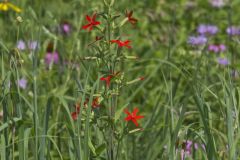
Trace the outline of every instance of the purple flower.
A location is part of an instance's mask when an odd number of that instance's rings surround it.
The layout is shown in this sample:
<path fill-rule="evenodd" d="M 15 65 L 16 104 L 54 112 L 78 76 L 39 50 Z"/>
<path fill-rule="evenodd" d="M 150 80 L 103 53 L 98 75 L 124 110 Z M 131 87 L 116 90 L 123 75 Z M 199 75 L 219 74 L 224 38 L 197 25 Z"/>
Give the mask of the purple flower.
<path fill-rule="evenodd" d="M 28 44 L 28 48 L 31 50 L 33 50 L 37 49 L 38 45 L 38 42 L 36 41 L 29 41 Z"/>
<path fill-rule="evenodd" d="M 38 45 L 38 42 L 36 41 L 28 41 L 27 45 L 27 49 L 32 50 L 33 50 L 37 49 Z M 26 44 L 23 40 L 19 40 L 17 44 L 17 48 L 20 50 L 25 50 L 26 48 Z"/>
<path fill-rule="evenodd" d="M 56 52 L 51 52 L 53 53 L 49 52 L 45 55 L 45 63 L 48 67 L 51 63 L 57 64 L 59 61 L 59 57 L 58 52 L 54 51 Z"/>
<path fill-rule="evenodd" d="M 218 46 L 221 52 L 224 52 L 226 50 L 226 46 L 223 44 L 221 44 Z"/>
<path fill-rule="evenodd" d="M 25 42 L 23 40 L 19 40 L 17 43 L 17 48 L 20 50 L 25 50 L 26 46 L 25 47 Z"/>
<path fill-rule="evenodd" d="M 217 62 L 221 65 L 226 66 L 230 64 L 229 60 L 227 58 L 223 58 L 219 57 L 218 59 L 217 57 Z"/>
<path fill-rule="evenodd" d="M 203 45 L 207 43 L 207 38 L 203 36 L 199 36 L 195 37 L 194 36 L 190 36 L 188 39 L 188 43 L 194 46 L 199 46 Z"/>
<path fill-rule="evenodd" d="M 226 46 L 223 44 L 217 45 L 211 44 L 208 46 L 208 50 L 216 53 L 223 52 L 226 50 Z"/>
<path fill-rule="evenodd" d="M 213 35 L 217 33 L 218 31 L 218 27 L 213 25 L 208 25 L 202 24 L 198 26 L 197 31 L 199 34 L 204 35 Z"/>
<path fill-rule="evenodd" d="M 18 86 L 23 89 L 26 89 L 27 85 L 27 80 L 24 78 L 22 78 L 18 80 Z"/>
<path fill-rule="evenodd" d="M 71 30 L 71 25 L 66 21 L 65 21 L 61 23 L 60 26 L 60 31 L 61 33 L 66 35 L 70 34 Z"/>
<path fill-rule="evenodd" d="M 235 26 L 231 26 L 226 29 L 227 34 L 234 36 L 235 35 L 240 35 L 240 28 Z"/>
<path fill-rule="evenodd" d="M 208 50 L 213 52 L 218 53 L 219 51 L 219 49 L 217 45 L 214 45 L 212 44 L 208 46 Z"/>
<path fill-rule="evenodd" d="M 190 156 L 192 153 L 193 148 L 195 150 L 199 149 L 198 145 L 199 146 L 197 143 L 193 143 L 193 141 L 187 140 L 184 144 L 183 142 L 184 145 L 182 149 L 181 150 L 181 160 L 184 160 L 186 156 Z M 203 145 L 201 145 L 203 150 L 205 150 L 205 146 Z"/>
<path fill-rule="evenodd" d="M 63 23 L 62 28 L 65 33 L 69 33 L 70 31 L 70 25 L 68 24 L 64 24 Z"/>
<path fill-rule="evenodd" d="M 224 0 L 210 0 L 211 5 L 214 7 L 215 7 L 219 8 L 224 6 L 225 4 Z"/>

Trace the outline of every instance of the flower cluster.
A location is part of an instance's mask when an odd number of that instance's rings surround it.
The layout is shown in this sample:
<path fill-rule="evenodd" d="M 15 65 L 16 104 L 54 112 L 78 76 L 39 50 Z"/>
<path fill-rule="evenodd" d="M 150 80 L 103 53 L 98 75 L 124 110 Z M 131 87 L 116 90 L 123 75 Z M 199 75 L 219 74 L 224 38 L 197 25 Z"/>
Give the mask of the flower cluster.
<path fill-rule="evenodd" d="M 224 44 L 214 45 L 216 44 L 211 44 L 208 46 L 208 50 L 212 52 L 219 53 L 224 52 L 226 50 L 226 46 Z"/>
<path fill-rule="evenodd" d="M 185 158 L 192 155 L 194 149 L 195 151 L 201 148 L 201 149 L 205 151 L 205 146 L 202 144 L 200 148 L 199 148 L 199 144 L 197 143 L 192 142 L 194 141 L 188 140 L 182 144 L 181 155 L 181 160 L 185 160 Z"/>
<path fill-rule="evenodd" d="M 78 115 L 80 112 L 80 103 L 77 103 L 75 106 L 75 111 L 71 113 L 72 118 L 73 120 L 77 120 L 78 116 Z M 93 109 L 100 107 L 99 97 L 95 97 L 97 98 L 94 98 L 91 105 Z M 87 98 L 84 102 L 84 104 L 83 104 L 85 108 L 86 108 L 89 102 L 89 98 Z"/>
<path fill-rule="evenodd" d="M 228 35 L 235 36 L 239 36 L 240 34 L 240 27 L 235 26 L 231 26 L 227 28 L 226 31 Z"/>
<path fill-rule="evenodd" d="M 207 38 L 203 36 L 190 36 L 188 39 L 188 43 L 194 46 L 201 46 L 206 44 L 207 42 Z"/>
<path fill-rule="evenodd" d="M 202 24 L 198 26 L 197 31 L 199 35 L 197 36 L 189 36 L 187 43 L 189 44 L 196 47 L 204 46 L 210 41 L 211 37 L 217 34 L 219 30 L 217 26 L 213 25 L 210 25 Z M 221 57 L 220 55 L 216 58 L 216 62 L 221 65 L 226 66 L 230 64 L 229 60 L 222 54 L 226 51 L 226 49 L 227 47 L 223 44 L 209 44 L 208 47 L 208 51 L 211 52 L 217 53 L 221 53 Z M 240 35 L 240 28 L 233 26 L 229 27 L 226 30 L 229 35 Z"/>
<path fill-rule="evenodd" d="M 213 25 L 210 25 L 203 24 L 199 25 L 199 27 L 197 28 L 197 32 L 202 35 L 215 35 L 218 31 L 218 27 Z"/>
<path fill-rule="evenodd" d="M 225 1 L 223 0 L 210 0 L 210 2 L 213 7 L 220 8 L 224 6 L 225 5 Z"/>
<path fill-rule="evenodd" d="M 113 36 L 105 35 L 107 36 L 96 36 L 96 38 L 94 42 L 89 45 L 90 46 L 96 42 L 99 41 L 106 44 L 108 48 L 112 47 L 110 45 L 115 43 L 118 47 L 117 51 L 117 55 L 112 56 L 107 49 L 106 53 L 104 54 L 109 53 L 106 57 L 112 57 L 109 59 L 102 59 L 102 61 L 110 61 L 106 63 L 111 66 L 112 64 L 114 69 L 117 66 L 115 66 L 117 59 L 121 54 L 118 53 L 121 52 L 123 48 L 127 48 L 130 49 L 133 47 L 130 45 L 131 41 L 129 40 L 122 40 L 118 38 L 115 39 L 109 38 Z M 109 68 L 104 74 L 104 76 L 100 77 L 100 81 L 104 82 L 105 84 L 105 92 L 101 96 L 105 99 L 111 98 L 115 94 L 116 90 L 118 90 L 114 84 L 116 81 L 117 85 L 122 83 L 122 74 L 120 71 L 115 73 L 115 71 Z M 100 14 L 94 13 L 93 16 L 86 15 L 86 20 L 88 23 L 82 26 L 82 29 L 85 30 L 91 31 L 95 28 L 98 28 L 99 31 L 102 31 L 100 25 L 104 23 L 97 21 L 97 16 L 102 14 Z M 137 121 L 145 116 L 143 116 L 137 115 L 138 109 L 139 108 L 135 108 L 131 114 L 126 108 L 124 111 L 128 116 L 124 119 L 127 121 L 131 121 L 138 127 L 139 125 Z M 127 10 L 125 15 L 126 17 L 123 22 L 125 23 L 126 21 L 130 23 L 131 25 L 135 25 L 138 21 L 137 19 L 133 17 L 133 11 L 128 12 Z M 98 105 L 98 99 L 94 99 L 92 105 L 93 108 L 96 108 Z M 78 110 L 74 112 L 73 111 L 72 115 L 75 120 L 78 113 Z M 103 50 L 102 49 L 100 45 L 99 47 L 99 51 Z M 142 80 L 145 79 L 141 77 L 141 78 L 136 81 Z M 106 14 L 104 18 L 105 19 L 107 20 L 106 16 Z M 108 27 L 106 30 L 109 30 L 109 25 Z M 110 31 L 108 31 L 108 34 L 110 34 Z M 130 83 L 126 83 L 127 85 Z M 100 59 L 101 61 L 101 56 Z"/>
<path fill-rule="evenodd" d="M 37 49 L 39 45 L 37 41 L 32 41 L 24 42 L 23 40 L 19 40 L 17 43 L 17 48 L 22 51 L 27 49 L 30 50 L 36 50 Z"/>

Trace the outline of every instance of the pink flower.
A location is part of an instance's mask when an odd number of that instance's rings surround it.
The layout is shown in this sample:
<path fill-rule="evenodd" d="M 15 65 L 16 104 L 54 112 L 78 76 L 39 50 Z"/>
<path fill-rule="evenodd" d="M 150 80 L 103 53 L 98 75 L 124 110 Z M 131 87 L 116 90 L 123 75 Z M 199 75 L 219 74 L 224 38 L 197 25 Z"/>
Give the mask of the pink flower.
<path fill-rule="evenodd" d="M 47 54 L 45 56 L 45 63 L 48 67 L 51 63 L 57 64 L 59 61 L 59 57 L 58 52 L 54 51 L 55 52 L 47 52 Z"/>

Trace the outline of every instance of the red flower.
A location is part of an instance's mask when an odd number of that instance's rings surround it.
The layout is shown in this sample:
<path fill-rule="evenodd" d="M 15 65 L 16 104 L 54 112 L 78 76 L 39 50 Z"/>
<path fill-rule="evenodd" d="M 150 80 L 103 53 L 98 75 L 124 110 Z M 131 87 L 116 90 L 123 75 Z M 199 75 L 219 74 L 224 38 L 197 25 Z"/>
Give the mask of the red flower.
<path fill-rule="evenodd" d="M 136 24 L 138 20 L 132 17 L 133 11 L 127 12 L 126 10 L 126 17 L 127 17 L 129 22 L 133 25 L 135 25 Z"/>
<path fill-rule="evenodd" d="M 99 97 L 97 97 L 93 100 L 92 105 L 93 106 L 91 107 L 96 108 L 100 106 L 99 101 Z"/>
<path fill-rule="evenodd" d="M 71 115 L 73 120 L 77 120 L 78 116 L 79 113 L 75 112 L 72 112 Z"/>
<path fill-rule="evenodd" d="M 124 41 L 116 40 L 112 40 L 109 42 L 116 43 L 117 43 L 119 47 L 124 47 L 124 46 L 128 48 L 131 48 L 131 46 L 129 46 L 129 43 L 132 41 L 128 40 Z"/>
<path fill-rule="evenodd" d="M 78 103 L 76 104 L 75 105 L 75 109 L 76 111 L 71 113 L 71 115 L 73 119 L 73 120 L 77 120 L 78 115 L 80 112 L 80 104 Z"/>
<path fill-rule="evenodd" d="M 100 80 L 102 81 L 106 81 L 106 84 L 108 88 L 110 86 L 110 82 L 113 77 L 114 76 L 110 75 L 106 77 L 101 77 Z"/>
<path fill-rule="evenodd" d="M 145 118 L 143 117 L 145 116 L 137 115 L 138 110 L 139 112 L 138 108 L 135 108 L 131 114 L 126 108 L 124 111 L 128 116 L 125 118 L 125 121 L 132 121 L 138 128 L 139 125 L 137 121 L 139 119 Z"/>
<path fill-rule="evenodd" d="M 87 15 L 86 18 L 86 19 L 89 23 L 81 28 L 83 28 L 83 29 L 87 30 L 87 28 L 90 32 L 93 28 L 93 27 L 98 25 L 101 23 L 98 21 L 96 21 L 96 15 L 95 13 L 92 17 L 91 19 L 91 17 Z"/>
<path fill-rule="evenodd" d="M 71 113 L 71 115 L 73 119 L 73 120 L 77 120 L 78 116 L 78 115 L 80 112 L 80 105 L 78 102 L 75 106 L 75 111 Z M 99 97 L 97 97 L 93 99 L 92 104 L 92 108 L 96 108 L 100 106 L 99 101 Z M 85 100 L 83 105 L 85 106 L 83 107 L 87 107 L 88 101 L 89 103 L 89 98 L 85 98 L 87 99 Z"/>

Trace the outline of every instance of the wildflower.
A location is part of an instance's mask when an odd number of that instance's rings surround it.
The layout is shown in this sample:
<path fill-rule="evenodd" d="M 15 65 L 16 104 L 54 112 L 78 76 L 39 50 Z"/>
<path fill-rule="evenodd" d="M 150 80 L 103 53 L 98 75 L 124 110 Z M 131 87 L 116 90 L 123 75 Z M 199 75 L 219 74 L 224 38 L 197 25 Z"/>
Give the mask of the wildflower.
<path fill-rule="evenodd" d="M 240 35 L 240 28 L 235 26 L 231 26 L 226 29 L 227 34 L 232 36 L 239 35 Z"/>
<path fill-rule="evenodd" d="M 92 108 L 96 108 L 100 106 L 99 101 L 99 97 L 97 97 L 93 99 L 92 104 L 91 103 Z M 86 107 L 89 101 L 89 98 L 87 98 L 84 103 L 85 108 Z"/>
<path fill-rule="evenodd" d="M 63 21 L 63 23 L 62 21 L 60 25 L 59 28 L 60 26 L 60 31 L 62 34 L 69 35 L 71 31 L 71 26 L 67 21 Z"/>
<path fill-rule="evenodd" d="M 71 113 L 71 118 L 72 116 L 73 120 L 77 120 L 78 115 L 80 112 L 80 104 L 78 103 L 76 104 L 75 105 L 75 111 Z"/>
<path fill-rule="evenodd" d="M 38 46 L 38 42 L 36 41 L 28 41 L 26 46 L 26 44 L 23 40 L 19 40 L 17 43 L 17 48 L 20 50 L 25 50 L 27 45 L 27 49 L 32 50 L 38 49 L 37 48 Z"/>
<path fill-rule="evenodd" d="M 101 77 L 100 80 L 102 81 L 106 81 L 106 86 L 109 87 L 110 87 L 110 84 L 111 80 L 113 77 L 114 76 L 110 75 L 106 77 Z"/>
<path fill-rule="evenodd" d="M 92 17 L 91 19 L 91 17 L 87 15 L 86 18 L 86 19 L 89 23 L 81 28 L 83 28 L 83 29 L 87 30 L 87 28 L 90 32 L 93 28 L 93 27 L 98 25 L 101 23 L 98 21 L 96 21 L 96 15 L 95 13 Z"/>
<path fill-rule="evenodd" d="M 48 45 L 46 51 L 47 49 L 47 54 L 45 56 L 45 63 L 49 68 L 49 66 L 51 63 L 58 64 L 59 60 L 59 55 L 57 51 L 54 51 L 54 45 L 51 41 Z"/>
<path fill-rule="evenodd" d="M 199 145 L 196 143 L 191 142 L 193 141 L 188 140 L 182 144 L 181 155 L 181 160 L 184 160 L 186 156 L 190 156 L 192 154 L 193 150 L 194 148 L 194 150 L 198 150 L 199 149 Z M 202 144 L 202 149 L 205 150 L 205 146 L 203 145 Z"/>
<path fill-rule="evenodd" d="M 80 104 L 78 103 L 76 104 L 75 105 L 75 111 L 71 113 L 71 115 L 73 119 L 73 120 L 77 120 L 78 115 L 80 112 Z M 92 108 L 96 108 L 100 106 L 99 101 L 99 97 L 97 97 L 93 99 L 92 103 L 91 107 L 92 105 Z M 87 98 L 84 102 L 83 106 L 86 107 L 87 107 L 88 101 L 89 103 L 89 98 Z"/>
<path fill-rule="evenodd" d="M 131 46 L 129 46 L 129 43 L 132 41 L 128 40 L 124 41 L 116 40 L 111 40 L 110 42 L 118 44 L 119 47 L 124 47 L 124 46 L 128 48 L 131 48 Z"/>
<path fill-rule="evenodd" d="M 48 52 L 45 56 L 45 63 L 48 67 L 51 63 L 57 64 L 59 61 L 59 57 L 58 52 L 54 51 L 55 52 Z"/>
<path fill-rule="evenodd" d="M 72 111 L 71 116 L 73 120 L 77 120 L 78 116 L 79 113 L 75 112 L 73 112 Z"/>
<path fill-rule="evenodd" d="M 136 24 L 138 20 L 132 17 L 133 11 L 127 12 L 126 10 L 126 17 L 127 17 L 129 22 L 133 25 L 135 25 Z"/>
<path fill-rule="evenodd" d="M 213 35 L 217 33 L 218 31 L 218 30 L 217 26 L 212 25 L 208 25 L 203 24 L 199 25 L 199 27 L 197 28 L 197 32 L 202 35 Z"/>
<path fill-rule="evenodd" d="M 223 44 L 221 44 L 218 46 L 220 51 L 223 52 L 226 50 L 226 46 Z"/>
<path fill-rule="evenodd" d="M 203 45 L 207 43 L 207 38 L 203 36 L 199 36 L 195 37 L 194 36 L 190 36 L 188 39 L 188 43 L 194 46 L 199 46 Z"/>
<path fill-rule="evenodd" d="M 217 57 L 217 62 L 221 65 L 226 66 L 230 64 L 229 60 L 227 58 L 223 58 L 219 57 L 218 59 Z"/>
<path fill-rule="evenodd" d="M 224 44 L 216 45 L 212 44 L 208 46 L 208 50 L 216 53 L 223 52 L 226 50 L 226 46 Z"/>
<path fill-rule="evenodd" d="M 6 0 L 6 1 L 0 3 L 0 10 L 3 11 L 8 11 L 10 9 L 14 10 L 14 11 L 19 13 L 20 11 L 21 13 L 21 9 L 11 3 Z"/>
<path fill-rule="evenodd" d="M 17 43 L 17 48 L 20 50 L 25 50 L 26 46 L 25 47 L 25 42 L 23 40 L 19 40 Z"/>
<path fill-rule="evenodd" d="M 210 0 L 211 5 L 214 7 L 215 7 L 219 8 L 224 6 L 225 4 L 224 0 Z"/>
<path fill-rule="evenodd" d="M 18 80 L 18 86 L 23 89 L 26 89 L 27 85 L 27 80 L 24 78 L 22 78 Z"/>
<path fill-rule="evenodd" d="M 94 108 L 96 108 L 100 106 L 99 101 L 99 97 L 95 97 L 97 98 L 93 99 L 92 106 Z"/>
<path fill-rule="evenodd" d="M 29 41 L 28 44 L 28 48 L 31 50 L 33 50 L 37 49 L 38 45 L 38 42 L 36 41 Z"/>
<path fill-rule="evenodd" d="M 125 118 L 125 121 L 132 121 L 136 126 L 137 128 L 139 125 L 137 121 L 137 120 L 144 118 L 144 116 L 138 115 L 137 114 L 138 110 L 139 112 L 138 108 L 135 108 L 131 114 L 126 108 L 124 111 L 128 116 Z"/>

